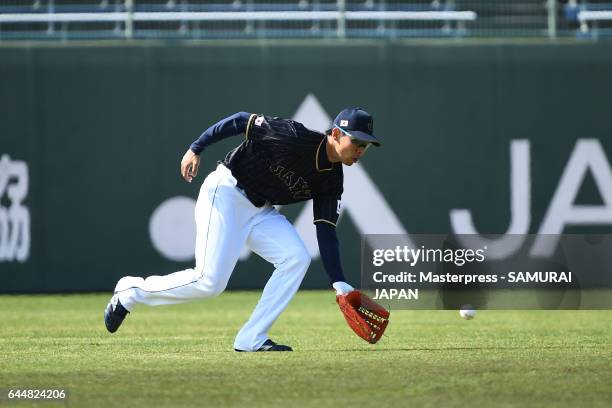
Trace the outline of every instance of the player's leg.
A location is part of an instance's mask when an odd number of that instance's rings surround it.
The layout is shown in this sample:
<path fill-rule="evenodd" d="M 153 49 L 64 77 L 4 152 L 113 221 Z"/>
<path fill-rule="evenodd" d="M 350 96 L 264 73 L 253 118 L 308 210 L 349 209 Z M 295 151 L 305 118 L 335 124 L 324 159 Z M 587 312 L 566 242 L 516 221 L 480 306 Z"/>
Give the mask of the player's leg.
<path fill-rule="evenodd" d="M 196 219 L 197 233 L 195 250 L 196 256 L 196 268 L 188 269 L 163 276 L 152 276 L 145 278 L 125 277 L 118 282 L 115 293 L 117 298 L 129 312 L 138 304 L 155 305 L 173 304 L 218 295 L 225 289 L 247 237 L 253 216 L 261 210 L 253 206 L 235 187 L 235 180 L 228 169 L 222 166 L 208 176 L 202 186 L 196 205 Z"/>
<path fill-rule="evenodd" d="M 298 289 L 309 266 L 311 259 L 300 237 L 292 225 L 275 208 L 271 208 L 259 216 L 261 221 L 255 224 L 247 239 L 247 245 L 255 252 L 274 265 L 276 268 L 266 285 L 263 291 L 261 298 L 248 321 L 242 328 L 236 337 L 234 346 L 236 350 L 257 351 L 268 338 L 268 331 L 278 317 L 286 307 Z"/>

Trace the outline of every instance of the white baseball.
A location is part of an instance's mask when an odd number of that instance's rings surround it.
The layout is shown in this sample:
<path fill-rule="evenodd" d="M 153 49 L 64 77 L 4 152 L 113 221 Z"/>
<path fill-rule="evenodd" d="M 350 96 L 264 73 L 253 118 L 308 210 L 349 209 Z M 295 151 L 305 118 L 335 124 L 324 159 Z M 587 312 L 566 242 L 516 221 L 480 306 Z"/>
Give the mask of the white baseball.
<path fill-rule="evenodd" d="M 460 316 L 464 319 L 469 320 L 474 318 L 476 314 L 476 310 L 474 309 L 472 305 L 468 304 L 462 306 L 459 312 Z"/>

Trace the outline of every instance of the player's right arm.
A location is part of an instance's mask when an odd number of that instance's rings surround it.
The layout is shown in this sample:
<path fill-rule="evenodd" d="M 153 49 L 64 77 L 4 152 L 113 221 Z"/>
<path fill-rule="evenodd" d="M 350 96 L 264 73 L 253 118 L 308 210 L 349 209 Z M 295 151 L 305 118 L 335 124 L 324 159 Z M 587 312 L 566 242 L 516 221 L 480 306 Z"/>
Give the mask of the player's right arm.
<path fill-rule="evenodd" d="M 192 151 L 190 148 L 184 155 L 181 161 L 181 174 L 185 180 L 191 183 L 192 179 L 197 176 L 200 160 L 200 156 Z"/>
<path fill-rule="evenodd" d="M 200 161 L 200 153 L 208 146 L 219 141 L 231 136 L 242 134 L 246 134 L 250 123 L 253 121 L 256 115 L 245 112 L 238 112 L 216 123 L 204 131 L 197 140 L 194 141 L 181 160 L 181 175 L 186 181 L 191 182 L 194 177 L 196 177 Z"/>

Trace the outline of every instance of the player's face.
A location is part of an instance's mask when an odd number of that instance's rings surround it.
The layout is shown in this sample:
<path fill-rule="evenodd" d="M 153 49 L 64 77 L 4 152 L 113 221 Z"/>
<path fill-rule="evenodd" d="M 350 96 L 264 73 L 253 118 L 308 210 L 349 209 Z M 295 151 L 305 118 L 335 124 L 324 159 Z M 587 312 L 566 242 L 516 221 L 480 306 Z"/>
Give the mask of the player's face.
<path fill-rule="evenodd" d="M 341 132 L 338 141 L 338 145 L 336 150 L 339 157 L 342 163 L 349 166 L 357 162 L 365 153 L 369 146 L 369 143 L 358 140 L 352 137 L 338 128 Z"/>

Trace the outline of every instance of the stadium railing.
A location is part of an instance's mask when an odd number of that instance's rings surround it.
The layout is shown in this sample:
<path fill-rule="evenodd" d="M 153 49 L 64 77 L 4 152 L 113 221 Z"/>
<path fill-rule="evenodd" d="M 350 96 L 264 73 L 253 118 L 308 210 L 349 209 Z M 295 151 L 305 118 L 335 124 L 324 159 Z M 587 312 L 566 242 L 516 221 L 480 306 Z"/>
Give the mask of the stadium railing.
<path fill-rule="evenodd" d="M 566 17 L 579 23 L 579 30 L 577 33 L 578 37 L 596 38 L 600 36 L 608 36 L 612 35 L 612 3 L 608 0 L 604 2 L 586 1 L 581 1 L 571 0 L 565 7 L 565 13 Z"/>
<path fill-rule="evenodd" d="M 596 38 L 612 33 L 612 1 L 545 0 L 343 0 L 158 0 L 0 0 L 0 39 L 22 39 L 169 38 L 200 39 L 223 38 L 378 38 L 413 37 L 543 37 L 576 36 L 580 38 Z"/>
<path fill-rule="evenodd" d="M 425 35 L 462 35 L 465 31 L 465 22 L 477 19 L 475 12 L 454 10 L 452 0 L 441 6 L 407 3 L 386 4 L 377 10 L 372 3 L 352 3 L 342 0 L 331 3 L 309 2 L 291 3 L 259 3 L 193 4 L 186 1 L 178 7 L 171 3 L 161 4 L 142 3 L 130 0 L 110 6 L 105 2 L 103 7 L 93 4 L 56 4 L 51 0 L 46 7 L 31 8 L 25 7 L 0 8 L 0 38 L 10 35 L 34 34 L 37 28 L 41 34 L 41 24 L 48 24 L 42 35 L 68 37 L 107 36 L 133 38 L 156 36 L 188 36 L 198 38 L 233 37 L 284 37 L 307 36 L 312 37 L 385 36 L 418 35 L 418 29 Z M 439 22 L 439 27 L 405 29 L 402 22 Z M 110 23 L 114 26 L 103 26 Z"/>

